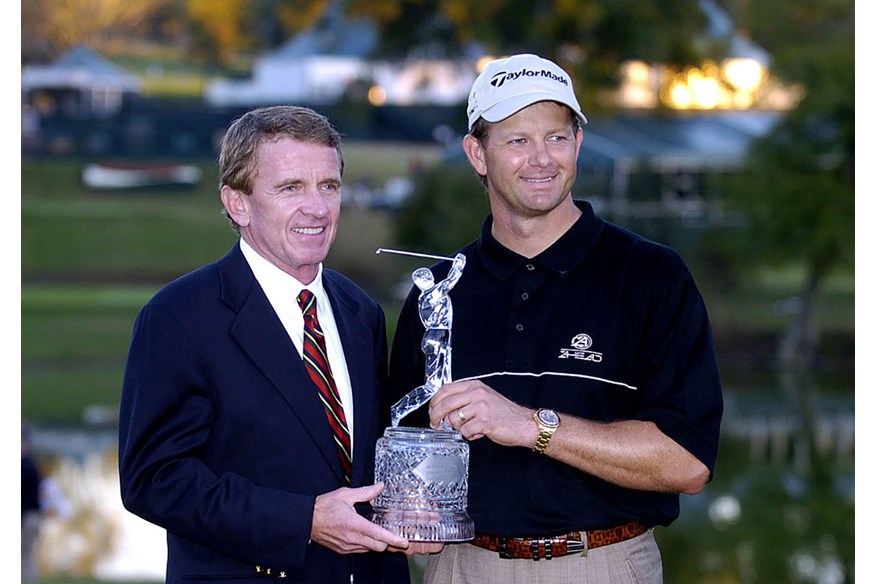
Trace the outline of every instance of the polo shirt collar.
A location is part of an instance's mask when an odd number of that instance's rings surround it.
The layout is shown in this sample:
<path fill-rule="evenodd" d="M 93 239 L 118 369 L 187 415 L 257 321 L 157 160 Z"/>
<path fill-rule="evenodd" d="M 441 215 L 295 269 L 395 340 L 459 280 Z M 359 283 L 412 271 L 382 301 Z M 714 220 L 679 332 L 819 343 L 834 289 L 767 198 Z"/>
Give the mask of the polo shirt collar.
<path fill-rule="evenodd" d="M 502 280 L 508 279 L 522 265 L 532 263 L 561 276 L 579 264 L 587 255 L 602 231 L 604 223 L 595 213 L 590 202 L 578 200 L 574 203 L 583 212 L 577 221 L 551 246 L 533 258 L 529 259 L 503 246 L 492 235 L 492 214 L 488 215 L 483 223 L 481 236 L 478 242 L 478 250 L 487 268 Z"/>

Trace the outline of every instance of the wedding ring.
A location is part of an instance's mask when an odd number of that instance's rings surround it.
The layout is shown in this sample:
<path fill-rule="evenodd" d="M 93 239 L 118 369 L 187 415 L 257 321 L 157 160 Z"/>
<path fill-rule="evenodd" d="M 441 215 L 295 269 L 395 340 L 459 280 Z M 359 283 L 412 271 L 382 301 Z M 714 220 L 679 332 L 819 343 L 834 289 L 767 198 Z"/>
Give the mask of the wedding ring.
<path fill-rule="evenodd" d="M 463 424 L 466 420 L 466 416 L 462 408 L 461 408 L 457 410 L 457 414 L 460 420 Z"/>

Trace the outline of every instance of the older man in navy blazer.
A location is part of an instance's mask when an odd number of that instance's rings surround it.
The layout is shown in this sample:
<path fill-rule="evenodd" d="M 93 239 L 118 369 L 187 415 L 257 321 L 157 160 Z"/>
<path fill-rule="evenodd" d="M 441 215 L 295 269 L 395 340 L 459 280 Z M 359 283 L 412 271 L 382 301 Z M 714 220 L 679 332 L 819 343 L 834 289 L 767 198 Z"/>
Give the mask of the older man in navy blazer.
<path fill-rule="evenodd" d="M 219 162 L 223 211 L 241 237 L 225 257 L 182 277 L 160 290 L 141 310 L 134 327 L 122 390 L 119 451 L 122 500 L 128 510 L 167 530 L 167 581 L 263 582 L 276 578 L 289 582 L 354 584 L 409 582 L 406 554 L 415 552 L 408 541 L 372 523 L 363 516 L 383 485 L 373 485 L 374 447 L 390 410 L 384 398 L 387 352 L 383 310 L 352 281 L 322 265 L 335 237 L 340 212 L 343 165 L 339 135 L 324 117 L 306 108 L 278 106 L 254 110 L 235 120 L 223 140 Z M 350 437 L 352 468 L 347 470 L 326 409 L 302 359 L 304 318 L 296 298 L 304 288 L 316 297 L 318 319 L 327 341 L 327 356 Z"/>

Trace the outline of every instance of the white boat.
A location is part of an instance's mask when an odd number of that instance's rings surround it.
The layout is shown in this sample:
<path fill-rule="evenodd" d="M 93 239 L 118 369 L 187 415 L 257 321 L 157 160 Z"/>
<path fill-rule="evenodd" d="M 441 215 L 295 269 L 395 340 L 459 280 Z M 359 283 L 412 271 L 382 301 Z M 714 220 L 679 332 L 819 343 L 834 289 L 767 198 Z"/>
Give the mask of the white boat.
<path fill-rule="evenodd" d="M 84 166 L 82 173 L 82 181 L 88 188 L 105 190 L 150 188 L 166 186 L 195 186 L 201 181 L 202 173 L 198 166 L 168 163 L 140 164 L 110 163 L 91 163 Z"/>

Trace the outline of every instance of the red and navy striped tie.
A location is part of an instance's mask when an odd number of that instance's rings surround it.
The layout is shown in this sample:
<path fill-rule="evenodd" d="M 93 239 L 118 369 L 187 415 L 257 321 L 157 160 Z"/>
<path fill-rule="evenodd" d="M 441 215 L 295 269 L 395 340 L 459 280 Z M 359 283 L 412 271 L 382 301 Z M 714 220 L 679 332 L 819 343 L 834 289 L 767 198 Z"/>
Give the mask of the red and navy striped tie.
<path fill-rule="evenodd" d="M 351 484 L 351 440 L 346 418 L 328 360 L 324 335 L 318 322 L 316 297 L 308 289 L 303 289 L 298 297 L 298 303 L 303 312 L 304 320 L 303 357 L 305 365 L 311 378 L 319 390 L 319 397 L 325 407 L 327 418 L 337 444 L 341 463 L 347 483 Z"/>

